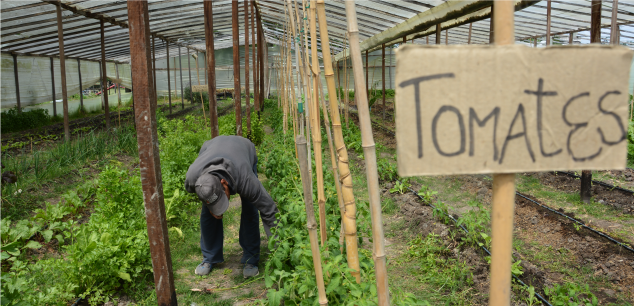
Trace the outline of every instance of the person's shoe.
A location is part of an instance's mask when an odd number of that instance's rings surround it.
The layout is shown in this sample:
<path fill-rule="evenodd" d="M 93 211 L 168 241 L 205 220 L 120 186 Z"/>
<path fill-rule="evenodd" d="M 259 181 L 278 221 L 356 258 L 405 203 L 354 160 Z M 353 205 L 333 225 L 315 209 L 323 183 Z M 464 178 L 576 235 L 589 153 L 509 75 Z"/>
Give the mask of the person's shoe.
<path fill-rule="evenodd" d="M 198 275 L 204 276 L 210 273 L 210 272 L 212 268 L 212 264 L 204 262 L 197 266 L 195 270 L 195 274 Z"/>
<path fill-rule="evenodd" d="M 259 274 L 259 270 L 257 266 L 255 265 L 249 264 L 245 264 L 243 271 L 243 275 L 245 279 L 246 278 L 257 276 Z"/>

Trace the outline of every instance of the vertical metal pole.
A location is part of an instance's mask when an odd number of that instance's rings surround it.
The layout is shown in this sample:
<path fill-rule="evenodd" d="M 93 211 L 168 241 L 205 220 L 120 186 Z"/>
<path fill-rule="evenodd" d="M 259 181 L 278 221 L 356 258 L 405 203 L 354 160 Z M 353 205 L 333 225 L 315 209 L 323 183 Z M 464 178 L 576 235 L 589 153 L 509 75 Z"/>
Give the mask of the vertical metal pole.
<path fill-rule="evenodd" d="M 264 64 L 266 60 L 264 53 L 265 53 L 266 44 L 260 16 L 259 11 L 256 11 L 256 24 L 258 28 L 258 62 L 259 68 L 258 72 L 259 78 L 258 82 L 259 84 L 259 100 L 260 106 L 259 104 L 260 109 L 263 109 L 264 103 L 265 91 L 264 93 L 265 77 L 266 72 L 264 68 Z"/>
<path fill-rule="evenodd" d="M 546 46 L 550 46 L 551 44 L 551 0 L 547 0 L 547 12 L 546 39 Z"/>
<path fill-rule="evenodd" d="M 107 89 L 107 74 L 106 70 L 105 49 L 105 45 L 104 38 L 105 34 L 104 27 L 104 21 L 100 19 L 101 31 L 101 54 L 102 76 L 102 81 L 103 87 L 102 94 L 104 101 L 105 116 L 106 124 L 106 128 L 110 130 L 110 122 L 109 107 Z"/>
<path fill-rule="evenodd" d="M 472 30 L 472 23 L 469 24 L 468 40 L 468 44 L 471 44 Z"/>
<path fill-rule="evenodd" d="M 206 58 L 206 63 L 205 68 L 208 72 L 209 76 L 208 88 L 209 98 L 209 115 L 211 126 L 211 139 L 219 135 L 218 121 L 217 114 L 216 91 L 215 62 L 214 45 L 213 18 L 212 1 L 208 0 L 203 1 L 204 7 L 204 24 L 205 28 Z"/>
<path fill-rule="evenodd" d="M 179 94 L 178 93 L 178 88 L 176 72 L 176 57 L 174 57 L 173 60 L 173 68 L 174 74 L 173 76 L 175 84 L 174 85 L 175 91 L 175 95 Z M 171 104 L 170 106 L 170 115 L 172 111 L 171 108 Z"/>
<path fill-rule="evenodd" d="M 534 38 L 534 47 L 537 48 L 537 43 L 538 45 L 537 39 L 538 38 Z"/>
<path fill-rule="evenodd" d="M 367 49 L 365 52 L 365 73 L 366 85 L 367 97 L 370 97 L 370 93 L 369 80 L 368 75 L 369 77 L 369 53 Z M 337 71 L 337 76 L 339 77 L 338 73 Z M 338 69 L 338 65 L 337 63 L 337 67 Z"/>
<path fill-rule="evenodd" d="M 53 116 L 55 117 L 57 116 L 56 107 L 56 95 L 55 90 L 54 71 L 54 60 L 51 56 L 50 60 L 50 64 L 51 64 L 50 68 L 51 72 L 52 92 L 53 108 Z"/>
<path fill-rule="evenodd" d="M 81 65 L 79 57 L 77 60 L 78 68 L 79 89 L 80 103 L 80 112 L 84 110 L 83 99 L 83 90 L 81 72 Z"/>
<path fill-rule="evenodd" d="M 490 291 L 489 305 L 510 305 L 512 251 L 515 185 L 515 174 L 511 173 L 500 174 L 500 173 L 493 174 L 493 191 L 491 221 L 492 235 Z M 512 1 L 496 0 L 493 8 L 495 12 L 492 21 L 494 25 L 495 45 L 510 45 L 514 43 L 514 6 Z"/>
<path fill-rule="evenodd" d="M 234 99 L 236 122 L 236 135 L 242 136 L 242 132 L 241 103 L 241 95 L 240 72 L 240 63 L 239 44 L 238 11 L 238 0 L 232 2 L 232 27 L 233 49 L 233 63 L 234 85 Z"/>
<path fill-rule="evenodd" d="M 436 26 L 435 41 L 436 45 L 440 45 L 441 43 L 441 32 L 442 30 L 441 25 L 439 22 Z"/>
<path fill-rule="evenodd" d="M 155 91 L 154 93 L 155 97 L 152 101 L 157 102 L 158 100 L 158 91 L 157 93 L 158 87 L 156 81 L 156 56 L 155 45 L 156 45 L 155 41 L 155 37 L 151 34 L 152 46 L 152 65 L 151 65 L 153 76 L 153 87 Z"/>
<path fill-rule="evenodd" d="M 169 51 L 169 41 L 165 40 L 166 46 L 166 55 L 167 71 L 166 69 L 168 88 L 168 95 L 169 109 L 170 115 L 172 110 L 171 103 L 172 102 L 171 95 L 171 88 L 170 71 L 169 58 L 170 60 Z"/>
<path fill-rule="evenodd" d="M 619 40 L 619 29 L 617 24 L 618 8 L 618 0 L 613 0 L 612 9 L 611 24 L 610 43 L 614 45 L 618 45 L 620 43 Z"/>
<path fill-rule="evenodd" d="M 383 111 L 383 120 L 385 120 L 386 110 L 386 104 L 385 85 L 385 44 L 382 44 L 382 91 Z"/>
<path fill-rule="evenodd" d="M 445 45 L 448 45 L 448 30 L 445 30 Z"/>
<path fill-rule="evenodd" d="M 569 36 L 569 40 L 568 44 L 571 45 L 575 44 L 574 43 L 574 33 L 570 33 Z"/>
<path fill-rule="evenodd" d="M 601 27 L 601 0 L 592 0 L 591 5 L 591 18 L 590 43 L 602 43 L 600 38 L 601 32 L 600 33 Z"/>
<path fill-rule="evenodd" d="M 62 90 L 63 108 L 63 121 L 64 129 L 65 141 L 70 141 L 69 120 L 68 108 L 67 87 L 65 65 L 64 47 L 63 32 L 63 24 L 62 19 L 61 6 L 57 4 L 56 9 L 57 16 L 58 38 L 59 48 L 60 62 L 60 66 Z M 102 30 L 103 28 L 103 21 L 102 23 Z"/>
<path fill-rule="evenodd" d="M 247 129 L 247 135 L 251 134 L 250 109 L 250 87 L 249 80 L 250 82 L 249 73 L 249 4 L 248 0 L 244 0 L 244 13 L 245 23 L 244 27 L 245 35 L 244 34 L 245 40 L 244 48 L 245 50 L 245 89 L 246 107 Z"/>
<path fill-rule="evenodd" d="M 100 96 L 101 100 L 101 109 L 103 110 L 105 109 L 104 102 L 104 97 L 103 99 L 104 93 L 103 95 L 104 90 L 103 81 L 103 77 L 101 61 L 99 59 L 98 63 L 99 69 L 99 83 L 101 94 Z"/>
<path fill-rule="evenodd" d="M 190 55 L 190 51 L 189 48 L 186 48 L 187 52 L 187 56 L 188 70 L 189 75 L 190 93 L 190 103 L 193 104 L 193 85 L 191 75 Z"/>
<path fill-rule="evenodd" d="M 16 97 L 18 114 L 22 112 L 21 105 L 19 89 L 18 65 L 17 62 L 17 54 L 12 53 L 13 61 L 15 87 Z M 52 70 L 52 64 L 51 66 L 51 72 Z M 51 59 L 51 64 L 52 62 L 52 57 Z M 55 102 L 53 98 L 53 103 Z"/>
<path fill-rule="evenodd" d="M 179 64 L 180 85 L 181 93 L 181 99 L 182 109 L 184 109 L 184 97 L 183 88 L 182 71 L 181 50 L 181 46 L 178 47 L 179 57 L 178 56 Z"/>
<path fill-rule="evenodd" d="M 494 35 L 495 27 L 494 22 L 495 4 L 497 2 L 493 1 L 492 2 L 491 9 L 490 24 L 489 43 L 492 44 L 495 42 L 494 37 L 495 39 Z"/>
<path fill-rule="evenodd" d="M 165 214 L 165 210 L 158 142 L 155 102 L 150 101 L 155 97 L 151 69 L 151 52 L 150 48 L 148 6 L 146 1 L 127 1 L 130 42 L 131 65 L 133 72 L 134 89 L 133 94 L 136 105 L 135 114 L 135 119 L 137 126 L 137 136 L 143 195 L 154 278 L 158 305 L 173 306 L 177 305 L 167 225 Z"/>
<path fill-rule="evenodd" d="M 253 72 L 254 96 L 254 108 L 257 112 L 259 109 L 259 87 L 257 75 L 257 71 L 256 44 L 257 42 L 255 37 L 256 31 L 255 25 L 254 23 L 255 1 L 251 1 L 251 12 L 250 16 L 251 22 L 251 33 L 252 47 L 251 51 L 252 51 Z"/>
<path fill-rule="evenodd" d="M 592 0 L 591 5 L 591 24 L 590 43 L 601 43 L 600 39 L 601 17 L 601 0 Z M 581 178 L 580 183 L 580 196 L 582 201 L 586 203 L 590 203 L 592 195 L 592 174 L 591 170 L 582 170 Z"/>

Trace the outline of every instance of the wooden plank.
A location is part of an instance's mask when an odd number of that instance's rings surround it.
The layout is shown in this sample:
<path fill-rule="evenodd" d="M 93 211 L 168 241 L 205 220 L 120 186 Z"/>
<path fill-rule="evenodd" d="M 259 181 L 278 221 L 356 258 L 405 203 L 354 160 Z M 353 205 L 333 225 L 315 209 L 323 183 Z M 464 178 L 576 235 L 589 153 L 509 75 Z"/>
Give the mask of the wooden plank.
<path fill-rule="evenodd" d="M 137 137 L 139 152 L 139 166 L 141 170 L 141 177 L 147 224 L 148 233 L 156 293 L 158 305 L 177 306 L 167 224 L 165 217 L 165 210 L 159 152 L 155 102 L 151 101 L 154 96 L 154 91 L 151 73 L 151 63 L 149 35 L 149 24 L 146 1 L 127 1 L 128 6 L 130 29 L 131 62 L 133 78 L 133 96 L 135 104 L 135 120 L 137 128 Z"/>
<path fill-rule="evenodd" d="M 57 19 L 58 37 L 59 44 L 60 66 L 62 91 L 63 107 L 63 120 L 65 140 L 66 142 L 70 141 L 69 121 L 67 89 L 66 74 L 64 51 L 63 24 L 62 19 L 61 9 L 58 5 L 56 8 Z"/>

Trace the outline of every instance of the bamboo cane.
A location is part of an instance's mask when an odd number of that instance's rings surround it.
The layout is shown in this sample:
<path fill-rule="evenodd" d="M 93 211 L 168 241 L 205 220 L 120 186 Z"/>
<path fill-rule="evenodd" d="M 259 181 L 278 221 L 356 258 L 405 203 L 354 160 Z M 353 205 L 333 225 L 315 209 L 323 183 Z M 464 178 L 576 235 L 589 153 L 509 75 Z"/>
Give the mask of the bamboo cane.
<path fill-rule="evenodd" d="M 296 137 L 296 146 L 298 149 L 300 171 L 303 187 L 304 198 L 307 217 L 307 227 L 309 232 L 309 236 L 313 261 L 315 268 L 316 280 L 318 289 L 319 303 L 321 305 L 327 305 L 328 301 L 326 295 L 321 262 L 321 258 L 317 238 L 316 222 L 314 212 L 310 182 L 308 179 L 309 173 L 308 169 L 309 167 L 307 160 L 307 143 L 305 137 L 301 135 Z"/>
<path fill-rule="evenodd" d="M 196 67 L 197 81 L 199 86 L 201 85 L 200 82 L 198 62 L 198 57 L 196 53 L 194 53 L 193 52 L 192 57 L 194 57 L 196 61 Z M 200 94 L 202 109 L 205 122 L 205 127 L 206 125 L 206 118 L 204 105 L 204 101 L 202 92 L 201 90 Z M 211 93 L 208 94 L 211 95 Z"/>
<path fill-rule="evenodd" d="M 328 112 L 328 108 L 326 104 L 322 86 L 321 79 L 319 79 L 319 86 L 318 86 L 321 99 L 325 125 L 331 157 L 331 162 L 333 171 L 333 175 L 335 179 L 335 184 L 338 200 L 340 212 L 341 216 L 343 217 L 345 212 L 345 208 L 342 195 L 341 188 L 341 183 L 338 178 L 338 167 L 336 162 L 337 158 L 334 148 L 330 126 L 330 122 Z M 344 235 L 344 227 L 343 218 L 342 219 L 340 229 L 340 233 L 339 242 L 342 254 L 343 253 Z"/>
<path fill-rule="evenodd" d="M 306 9 L 302 9 L 303 13 L 304 39 L 303 43 L 304 57 L 304 69 L 306 76 L 307 81 L 306 86 L 307 86 L 305 114 L 306 120 L 306 129 L 308 132 L 306 133 L 308 152 L 308 162 L 312 165 L 311 136 L 312 126 L 310 116 L 312 113 L 310 107 L 312 99 L 312 88 L 311 84 L 312 80 L 312 74 L 310 71 L 308 45 L 308 41 L 307 28 L 308 30 L 307 20 L 308 14 Z M 311 183 L 311 193 L 312 191 L 312 167 L 313 166 L 309 167 L 309 171 L 311 175 L 309 178 Z M 306 8 L 306 0 L 302 0 L 303 8 Z"/>
<path fill-rule="evenodd" d="M 288 75 L 290 79 L 291 99 L 291 113 L 293 121 L 293 128 L 295 137 L 299 134 L 297 134 L 296 101 L 296 97 L 294 80 L 292 70 L 292 59 L 291 52 L 292 48 L 291 41 L 292 39 L 289 31 L 287 34 L 287 63 Z M 288 13 L 287 17 L 292 28 L 292 18 L 290 10 L 287 4 Z"/>
<path fill-rule="evenodd" d="M 491 224 L 492 235 L 490 292 L 489 305 L 510 305 L 512 250 L 512 245 L 515 187 L 515 174 L 511 173 L 493 174 L 493 196 L 492 201 Z M 514 10 L 513 3 L 508 1 L 501 1 L 497 0 L 493 7 L 494 39 L 495 45 L 508 45 L 514 43 Z"/>
<path fill-rule="evenodd" d="M 319 111 L 318 92 L 319 64 L 317 54 L 316 20 L 316 11 L 314 3 L 314 0 L 311 0 L 310 9 L 310 26 L 311 38 L 312 68 L 313 75 L 312 112 L 311 116 L 312 118 L 313 145 L 315 154 L 315 164 L 318 189 L 317 188 L 321 240 L 322 247 L 324 246 L 327 240 L 325 202 L 326 202 L 323 183 L 323 177 L 321 137 L 321 129 Z"/>
<path fill-rule="evenodd" d="M 296 28 L 299 27 L 299 19 L 297 6 L 294 7 L 295 11 L 294 16 L 292 11 L 293 7 L 291 0 L 287 0 L 287 4 L 289 7 L 289 12 L 291 16 L 291 27 L 294 39 L 295 45 L 295 59 L 299 85 L 299 90 L 301 94 L 305 96 L 306 92 L 305 89 L 305 83 L 304 76 L 301 63 L 302 53 L 301 55 L 300 40 Z M 303 119 L 300 114 L 299 122 L 301 136 L 304 135 L 303 124 Z M 294 24 L 297 20 L 297 26 Z"/>
<path fill-rule="evenodd" d="M 344 61 L 344 73 L 345 77 L 344 82 L 344 107 L 342 111 L 344 115 L 344 119 L 346 123 L 346 127 L 349 128 L 348 117 L 349 99 L 349 82 L 348 84 L 349 79 L 347 67 L 348 67 L 348 61 L 347 57 Z M 348 38 L 346 35 L 346 42 L 348 42 Z M 349 45 L 348 48 L 349 50 Z"/>
<path fill-rule="evenodd" d="M 349 268 L 353 270 L 351 273 L 360 284 L 360 272 L 357 243 L 356 206 L 352 186 L 352 178 L 348 163 L 348 154 L 344 143 L 339 112 L 335 111 L 338 107 L 336 97 L 334 79 L 334 75 L 331 62 L 327 24 L 325 14 L 325 5 L 323 0 L 319 0 L 319 18 L 322 50 L 325 74 L 330 100 L 334 138 L 335 145 L 338 153 L 338 160 L 340 172 L 340 180 L 342 184 L 342 195 L 344 202 L 345 209 L 344 220 L 347 259 Z M 316 0 L 311 0 L 311 9 L 316 6 Z M 313 69 L 319 69 L 319 65 L 314 65 Z M 316 47 L 316 37 L 313 41 Z M 316 49 L 313 54 L 316 58 Z M 311 33 L 313 33 L 313 28 L 311 25 Z"/>
<path fill-rule="evenodd" d="M 381 208 L 375 145 L 373 138 L 368 102 L 366 92 L 362 90 L 358 90 L 355 94 L 359 94 L 358 105 L 357 105 L 362 136 L 362 146 L 363 146 L 369 194 L 369 200 L 372 224 L 373 242 L 373 254 L 375 267 L 378 301 L 378 305 L 389 305 L 389 294 L 386 264 L 386 257 L 384 245 L 384 238 Z M 355 4 L 353 1 L 345 1 L 346 5 L 346 13 L 348 24 L 350 51 L 354 76 L 354 80 L 358 88 L 362 88 L 364 82 L 363 67 L 359 42 L 359 33 L 357 23 Z"/>

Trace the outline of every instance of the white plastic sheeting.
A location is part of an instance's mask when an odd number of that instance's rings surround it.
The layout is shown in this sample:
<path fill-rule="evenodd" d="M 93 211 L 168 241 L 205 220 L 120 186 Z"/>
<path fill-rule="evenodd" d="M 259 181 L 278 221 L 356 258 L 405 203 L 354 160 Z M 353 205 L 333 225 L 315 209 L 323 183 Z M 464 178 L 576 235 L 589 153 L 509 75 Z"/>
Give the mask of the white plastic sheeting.
<path fill-rule="evenodd" d="M 53 79 L 55 88 L 55 100 L 62 99 L 62 88 L 60 62 L 59 58 L 53 58 L 54 79 L 51 78 L 51 59 L 46 57 L 17 56 L 18 68 L 18 77 L 20 93 L 20 102 L 22 107 L 30 106 L 53 100 Z M 13 57 L 9 54 L 1 53 L 1 68 L 0 99 L 2 110 L 17 106 L 16 92 Z M 98 83 L 100 79 L 98 62 L 81 60 L 81 76 L 83 90 Z M 68 97 L 79 93 L 79 78 L 78 63 L 76 59 L 67 59 L 65 63 L 66 67 L 66 78 Z M 117 64 L 122 86 L 131 87 L 130 64 Z M 107 61 L 106 74 L 109 78 L 116 79 L 115 64 Z"/>

